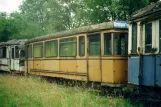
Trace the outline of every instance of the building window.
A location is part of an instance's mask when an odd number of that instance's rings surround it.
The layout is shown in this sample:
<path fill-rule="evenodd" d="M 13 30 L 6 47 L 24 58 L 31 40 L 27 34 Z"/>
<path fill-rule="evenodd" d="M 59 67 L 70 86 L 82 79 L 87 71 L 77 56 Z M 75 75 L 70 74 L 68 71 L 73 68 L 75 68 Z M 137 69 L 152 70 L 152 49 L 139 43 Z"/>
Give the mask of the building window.
<path fill-rule="evenodd" d="M 54 57 L 58 56 L 58 41 L 56 40 L 52 40 L 54 41 L 49 41 L 45 42 L 45 57 Z"/>
<path fill-rule="evenodd" d="M 60 42 L 60 56 L 65 57 L 71 57 L 69 56 L 73 57 L 71 56 L 76 56 L 77 47 L 76 49 L 77 45 L 75 44 L 77 43 L 76 40 L 76 38 L 68 38 L 66 39 L 61 39 Z"/>
<path fill-rule="evenodd" d="M 127 34 L 125 33 L 114 33 L 114 35 L 113 39 L 114 37 L 113 42 L 113 54 L 116 55 L 127 55 Z"/>
<path fill-rule="evenodd" d="M 111 33 L 105 33 L 104 36 L 104 54 L 107 55 L 111 55 L 112 53 L 112 42 Z"/>
<path fill-rule="evenodd" d="M 29 45 L 27 46 L 28 58 L 32 58 L 32 45 Z"/>
<path fill-rule="evenodd" d="M 33 57 L 35 58 L 39 58 L 43 57 L 43 43 L 37 43 L 33 45 Z"/>
<path fill-rule="evenodd" d="M 19 50 L 18 46 L 15 46 L 15 58 L 19 58 Z"/>
<path fill-rule="evenodd" d="M 80 36 L 79 39 L 79 56 L 84 56 L 85 54 L 85 37 L 84 36 Z"/>
<path fill-rule="evenodd" d="M 88 37 L 89 43 L 89 56 L 100 56 L 101 54 L 101 45 L 100 34 L 94 34 L 96 35 L 91 35 Z"/>
<path fill-rule="evenodd" d="M 149 24 L 145 24 L 145 53 L 150 53 L 152 48 L 152 23 L 147 23 Z"/>
<path fill-rule="evenodd" d="M 161 19 L 159 22 L 159 52 L 161 52 Z"/>
<path fill-rule="evenodd" d="M 137 23 L 134 23 L 132 26 L 132 53 L 137 53 Z"/>

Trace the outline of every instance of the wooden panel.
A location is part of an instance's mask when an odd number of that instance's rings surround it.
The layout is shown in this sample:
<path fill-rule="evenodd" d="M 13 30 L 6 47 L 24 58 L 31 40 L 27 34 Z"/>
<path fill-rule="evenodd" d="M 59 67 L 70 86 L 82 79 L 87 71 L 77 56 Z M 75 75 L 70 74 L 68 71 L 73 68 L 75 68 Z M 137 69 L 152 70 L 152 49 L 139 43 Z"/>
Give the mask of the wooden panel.
<path fill-rule="evenodd" d="M 89 81 L 92 81 L 101 82 L 101 75 L 100 64 L 100 60 L 89 60 L 88 62 L 89 66 L 88 71 L 89 69 L 88 73 L 89 71 Z"/>
<path fill-rule="evenodd" d="M 76 80 L 87 81 L 87 77 L 85 76 L 78 76 L 74 75 L 60 74 L 53 73 L 41 72 L 31 72 L 31 74 L 40 75 L 54 77 L 58 77 L 63 78 Z"/>
<path fill-rule="evenodd" d="M 44 65 L 42 60 L 37 60 L 33 61 L 33 69 L 37 69 L 42 70 L 44 69 Z"/>
<path fill-rule="evenodd" d="M 114 75 L 115 83 L 126 83 L 127 81 L 127 60 L 114 60 L 114 72 L 115 70 Z"/>
<path fill-rule="evenodd" d="M 43 61 L 44 65 L 44 70 L 58 71 L 59 71 L 59 60 L 45 60 Z"/>
<path fill-rule="evenodd" d="M 69 72 L 77 72 L 77 60 L 60 60 L 60 71 Z"/>
<path fill-rule="evenodd" d="M 114 71 L 113 64 L 113 60 L 102 60 L 102 82 L 113 83 L 114 81 Z"/>
<path fill-rule="evenodd" d="M 28 62 L 28 68 L 26 66 L 25 64 L 26 69 L 25 67 L 26 71 L 27 73 L 27 69 L 28 69 L 28 73 L 32 70 L 30 69 L 33 69 L 33 62 L 34 61 L 30 60 Z M 27 65 L 27 62 L 26 63 Z"/>
<path fill-rule="evenodd" d="M 87 73 L 87 61 L 85 60 L 77 60 L 77 72 L 82 73 Z"/>

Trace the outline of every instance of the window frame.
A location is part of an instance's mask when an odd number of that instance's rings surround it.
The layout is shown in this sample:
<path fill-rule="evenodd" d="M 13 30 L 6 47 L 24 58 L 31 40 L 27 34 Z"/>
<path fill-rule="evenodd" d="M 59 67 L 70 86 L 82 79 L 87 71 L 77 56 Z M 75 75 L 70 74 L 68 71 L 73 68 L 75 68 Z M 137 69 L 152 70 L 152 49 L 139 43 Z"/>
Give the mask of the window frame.
<path fill-rule="evenodd" d="M 59 47 L 59 57 L 76 57 L 77 56 L 77 37 L 70 37 L 66 38 L 60 38 L 59 41 L 59 45 L 58 43 Z M 73 38 L 76 40 L 76 41 L 75 45 L 76 43 L 75 55 L 73 56 L 62 56 L 60 50 L 61 52 L 61 40 L 69 39 Z"/>
<path fill-rule="evenodd" d="M 3 58 L 3 47 L 0 47 L 1 53 L 0 58 Z"/>
<path fill-rule="evenodd" d="M 44 54 L 44 43 L 42 42 L 37 42 L 39 43 L 34 43 L 33 46 L 32 45 L 33 50 L 32 55 L 33 53 L 32 57 L 35 58 L 43 58 Z M 42 55 L 39 57 L 35 57 L 34 54 L 34 48 L 35 46 L 34 45 L 39 45 L 37 44 L 42 44 Z"/>
<path fill-rule="evenodd" d="M 128 33 L 120 32 L 116 32 L 114 33 L 113 34 L 113 57 L 114 56 L 126 56 L 128 53 L 128 43 L 125 42 L 128 41 L 128 36 L 125 36 L 129 34 Z M 118 34 L 119 34 L 118 38 L 119 36 L 119 41 L 117 41 L 121 43 L 119 44 L 120 46 L 120 54 L 117 53 L 117 55 L 115 51 L 116 51 L 114 48 L 114 42 L 115 38 L 114 37 L 115 35 L 114 34 Z M 121 40 L 121 34 L 125 34 L 123 35 L 125 40 L 124 44 L 125 46 L 125 50 L 123 52 L 125 53 L 122 55 L 122 51 L 121 46 L 122 45 Z M 116 37 L 117 37 L 118 36 L 116 36 Z M 117 42 L 117 44 L 118 44 L 118 43 Z M 117 46 L 117 48 L 118 48 L 118 47 Z"/>
<path fill-rule="evenodd" d="M 131 39 L 132 40 L 131 43 L 131 54 L 137 54 L 137 44 L 138 34 L 137 35 L 138 30 L 138 26 L 137 23 L 133 23 L 132 26 Z M 136 33 L 135 31 L 136 35 L 135 34 L 136 37 L 136 41 L 134 41 L 134 32 L 133 32 L 135 28 L 134 27 L 136 27 Z M 135 44 L 136 44 L 135 46 L 134 44 Z M 134 50 L 135 48 L 136 50 Z M 135 25 L 136 25 L 137 26 L 135 26 Z M 134 43 L 134 42 L 135 42 L 136 43 Z"/>
<path fill-rule="evenodd" d="M 31 44 L 27 45 L 27 58 L 33 58 L 33 46 L 34 45 Z M 31 46 L 31 56 L 29 57 L 28 51 L 30 46 Z"/>
<path fill-rule="evenodd" d="M 15 47 L 11 47 L 11 59 L 15 59 Z"/>
<path fill-rule="evenodd" d="M 44 44 L 44 57 L 47 58 L 53 58 L 51 57 L 55 58 L 53 57 L 58 57 L 59 49 L 59 42 L 58 41 L 60 40 L 56 39 L 55 40 L 45 41 Z M 46 56 L 46 43 L 49 42 L 54 42 L 52 41 L 57 41 L 57 55 L 55 56 Z"/>
<path fill-rule="evenodd" d="M 144 25 L 145 29 L 145 33 L 144 38 L 145 36 L 145 41 L 144 48 L 145 48 L 144 52 L 146 53 L 151 53 L 152 49 L 152 42 L 153 30 L 153 26 L 152 22 L 149 22 L 149 23 L 145 23 L 145 27 Z M 146 36 L 147 34 L 146 29 L 146 25 L 147 27 L 150 23 L 151 26 L 151 50 L 148 52 L 146 50 L 146 45 L 149 45 L 147 44 L 146 43 Z M 148 31 L 149 33 L 149 30 Z"/>
<path fill-rule="evenodd" d="M 87 35 L 88 45 L 88 52 L 87 52 L 89 57 L 98 57 L 102 56 L 102 52 L 101 51 L 102 50 L 101 47 L 102 49 L 101 44 L 102 40 L 101 39 L 101 33 L 92 33 L 94 34 Z M 100 46 L 100 54 L 98 55 L 90 55 L 90 44 L 89 37 L 96 36 L 94 35 L 99 35 L 99 37 L 100 43 L 99 41 Z"/>
<path fill-rule="evenodd" d="M 79 47 L 79 52 L 77 53 L 79 53 L 79 57 L 84 57 L 85 55 L 85 49 L 86 51 L 85 46 L 86 48 L 85 43 L 85 36 L 79 36 L 78 39 L 79 41 L 79 45 L 78 43 Z M 81 47 L 80 42 L 80 38 L 83 37 L 84 41 L 84 52 L 82 56 L 80 53 L 81 53 L 80 50 L 81 52 L 80 47 Z"/>
<path fill-rule="evenodd" d="M 103 33 L 103 37 L 104 41 L 103 39 L 103 44 L 104 48 L 103 46 L 104 51 L 103 55 L 106 56 L 112 56 L 113 54 L 113 32 L 107 32 Z M 110 34 L 111 40 L 111 46 L 112 44 L 111 49 L 111 54 L 106 54 L 105 51 L 105 36 L 108 36 L 104 34 L 109 34 Z"/>
<path fill-rule="evenodd" d="M 129 55 L 128 54 L 128 32 L 103 32 L 103 39 L 104 39 L 103 42 L 103 51 L 104 49 L 103 55 L 104 57 L 117 56 L 122 56 L 120 57 L 125 56 Z M 126 47 L 125 51 L 125 55 L 118 55 L 114 54 L 114 35 L 115 33 L 120 35 L 121 34 L 125 34 L 125 41 L 126 39 L 125 43 Z M 105 53 L 105 44 L 104 46 L 105 42 L 104 43 L 105 39 L 104 37 L 105 35 L 104 34 L 109 34 L 107 33 L 111 33 L 111 37 L 112 49 L 111 48 L 112 52 L 111 53 L 113 54 L 107 55 Z"/>
<path fill-rule="evenodd" d="M 14 46 L 15 50 L 14 48 L 15 54 L 14 58 L 16 59 L 19 59 L 20 58 L 19 53 L 19 47 L 17 46 L 18 45 Z M 16 47 L 18 47 L 18 57 L 15 55 L 17 55 L 16 51 Z"/>

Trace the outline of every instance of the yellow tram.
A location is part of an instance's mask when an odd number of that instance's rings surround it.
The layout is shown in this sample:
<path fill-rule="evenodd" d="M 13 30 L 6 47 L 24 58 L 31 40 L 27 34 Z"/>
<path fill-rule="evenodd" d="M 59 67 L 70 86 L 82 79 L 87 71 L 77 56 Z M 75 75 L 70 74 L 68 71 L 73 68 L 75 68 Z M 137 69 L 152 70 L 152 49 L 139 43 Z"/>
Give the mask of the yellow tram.
<path fill-rule="evenodd" d="M 25 63 L 25 72 L 32 74 L 46 76 L 63 78 L 68 79 L 84 81 L 99 82 L 103 84 L 121 84 L 127 82 L 127 51 L 128 25 L 126 21 L 113 21 L 111 22 L 107 22 L 95 25 L 87 26 L 82 27 L 56 33 L 38 37 L 29 40 L 26 44 L 27 53 L 27 57 Z"/>

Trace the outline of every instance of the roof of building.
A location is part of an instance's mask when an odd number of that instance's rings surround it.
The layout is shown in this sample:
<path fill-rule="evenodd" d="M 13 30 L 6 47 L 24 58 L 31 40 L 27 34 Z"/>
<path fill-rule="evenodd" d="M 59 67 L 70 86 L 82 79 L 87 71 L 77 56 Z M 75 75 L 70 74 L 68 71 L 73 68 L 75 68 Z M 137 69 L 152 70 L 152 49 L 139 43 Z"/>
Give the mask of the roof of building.
<path fill-rule="evenodd" d="M 118 28 L 127 29 L 128 27 L 127 21 L 112 21 L 110 22 L 106 22 L 94 25 L 79 27 L 80 28 L 75 28 L 68 30 L 55 33 L 46 35 L 45 36 L 41 36 L 33 38 L 29 40 L 28 40 L 27 44 L 28 43 L 39 41 L 45 40 L 52 39 L 60 37 L 70 36 L 80 34 L 94 32 L 105 30 L 109 29 Z"/>
<path fill-rule="evenodd" d="M 152 4 L 146 7 L 134 12 L 130 17 L 129 19 L 130 23 L 132 21 L 136 22 L 134 21 L 142 21 L 153 20 L 161 17 L 161 1 L 159 1 L 157 2 Z"/>
<path fill-rule="evenodd" d="M 10 40 L 6 42 L 2 42 L 1 41 L 0 46 L 5 46 L 14 45 L 18 45 L 23 44 L 28 40 L 26 39 L 17 40 L 13 39 L 14 40 Z"/>

